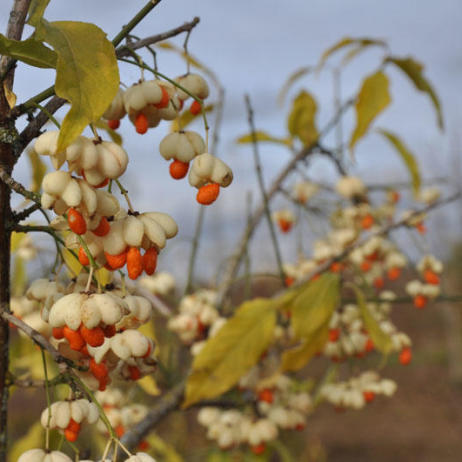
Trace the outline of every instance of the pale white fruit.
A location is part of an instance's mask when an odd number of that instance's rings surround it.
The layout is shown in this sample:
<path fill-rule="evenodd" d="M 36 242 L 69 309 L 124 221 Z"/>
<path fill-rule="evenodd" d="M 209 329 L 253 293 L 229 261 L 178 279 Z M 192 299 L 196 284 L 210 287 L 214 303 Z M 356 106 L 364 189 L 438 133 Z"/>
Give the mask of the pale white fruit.
<path fill-rule="evenodd" d="M 192 167 L 190 170 L 188 179 L 190 184 L 195 187 L 199 188 L 204 185 L 211 182 L 216 183 L 223 187 L 226 187 L 230 185 L 233 179 L 233 174 L 230 168 L 222 161 L 209 153 L 204 153 L 194 158 Z"/>
<path fill-rule="evenodd" d="M 159 146 L 159 153 L 167 160 L 176 159 L 182 162 L 189 162 L 196 156 L 205 152 L 205 143 L 202 138 L 198 133 L 191 131 L 185 131 L 183 132 L 177 132 L 171 133 L 165 137 L 164 137 Z"/>
<path fill-rule="evenodd" d="M 183 76 L 177 77 L 175 81 L 195 96 L 201 99 L 206 99 L 209 95 L 209 88 L 207 83 L 204 78 L 197 74 L 190 73 Z M 183 100 L 187 100 L 190 96 L 181 89 L 177 88 L 177 93 L 179 98 Z"/>

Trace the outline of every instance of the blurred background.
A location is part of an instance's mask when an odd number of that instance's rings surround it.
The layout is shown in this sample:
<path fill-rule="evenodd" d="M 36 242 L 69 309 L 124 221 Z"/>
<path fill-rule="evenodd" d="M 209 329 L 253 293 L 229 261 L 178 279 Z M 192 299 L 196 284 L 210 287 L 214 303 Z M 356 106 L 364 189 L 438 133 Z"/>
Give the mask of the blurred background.
<path fill-rule="evenodd" d="M 234 169 L 235 181 L 206 212 L 203 238 L 197 261 L 197 279 L 204 284 L 220 272 L 245 226 L 247 209 L 256 207 L 260 202 L 250 145 L 237 145 L 236 138 L 249 132 L 243 94 L 250 94 L 254 109 L 256 127 L 281 138 L 287 135 L 286 117 L 292 100 L 301 87 L 315 95 L 318 105 L 317 125 L 322 128 L 335 112 L 334 68 L 339 65 L 343 53 L 333 57 L 320 75 L 310 74 L 296 82 L 282 106 L 277 103 L 277 95 L 290 73 L 302 67 L 316 65 L 323 51 L 345 36 L 384 39 L 393 54 L 400 57 L 411 55 L 425 65 L 425 72 L 440 98 L 445 122 L 445 132 L 438 131 L 435 114 L 429 98 L 415 90 L 410 82 L 395 70 L 387 71 L 391 81 L 392 105 L 375 124 L 399 134 L 418 159 L 424 181 L 440 185 L 444 196 L 460 186 L 462 142 L 459 126 L 462 120 L 462 94 L 460 87 L 462 72 L 462 4 L 456 0 L 433 1 L 291 0 L 284 2 L 256 0 L 231 2 L 163 0 L 149 17 L 132 32 L 143 37 L 165 31 L 199 16 L 201 21 L 191 34 L 188 50 L 214 72 L 225 90 L 224 113 L 215 154 L 222 158 Z M 460 326 L 460 304 L 437 304 L 420 314 L 403 305 L 396 318 L 396 323 L 413 337 L 417 359 L 407 369 L 393 363 L 386 369 L 390 377 L 397 380 L 399 387 L 394 399 L 377 401 L 362 412 L 349 411 L 340 415 L 327 406 L 316 412 L 306 431 L 291 442 L 300 460 L 374 461 L 458 461 L 462 452 L 462 385 Z M 184 181 L 175 183 L 168 174 L 168 166 L 158 153 L 159 142 L 170 128 L 166 123 L 142 136 L 136 135 L 131 124 L 125 119 L 119 129 L 131 161 L 122 181 L 137 209 L 162 211 L 171 214 L 179 224 L 180 233 L 160 257 L 159 269 L 171 271 L 177 278 L 181 290 L 198 211 L 194 190 Z M 403 233 L 400 238 L 412 258 L 428 250 L 448 263 L 445 293 L 460 293 L 462 220 L 459 201 L 435 212 L 428 221 L 428 234 L 416 244 Z M 145 2 L 113 0 L 63 2 L 53 0 L 44 14 L 48 20 L 78 20 L 97 23 L 111 39 Z M 355 161 L 346 158 L 347 171 L 363 178 L 368 185 L 408 181 L 408 173 L 392 149 L 377 135 L 372 133 L 357 145 Z M 371 48 L 360 55 L 341 72 L 339 91 L 343 101 L 356 94 L 364 77 L 377 68 L 383 55 L 380 50 Z M 19 65 L 14 89 L 20 103 L 53 83 L 53 74 L 45 70 L 32 70 Z M 267 225 L 262 222 L 250 247 L 252 272 L 276 272 L 273 252 L 269 251 Z M 292 155 L 286 148 L 262 143 L 259 147 L 267 186 Z M 309 178 L 333 185 L 338 175 L 327 159 L 317 158 L 310 164 Z M 158 51 L 159 70 L 172 77 L 186 72 L 185 62 L 175 53 Z M 294 234 L 278 236 L 285 261 L 294 261 L 299 243 Z M 128 86 L 141 77 L 137 68 L 121 65 L 121 81 Z M 302 247 L 307 250 L 324 225 L 307 225 Z M 29 166 L 24 158 L 14 172 L 14 177 L 27 185 L 30 180 Z M 344 137 L 348 140 L 354 124 L 354 116 L 350 110 L 343 124 Z M 180 452 L 187 451 L 188 441 L 176 434 L 173 439 Z M 291 207 L 282 195 L 276 198 L 271 208 Z M 0 29 L 4 32 L 8 18 L 4 13 L 0 18 Z M 51 245 L 47 237 L 37 237 L 40 246 Z M 324 142 L 329 147 L 335 147 L 334 134 Z M 171 41 L 181 47 L 184 37 L 179 36 Z M 410 193 L 404 192 L 403 204 L 410 203 Z M 193 127 L 202 134 L 203 126 L 197 121 Z M 214 102 L 218 95 L 214 90 L 209 101 Z M 289 177 L 287 187 L 295 182 L 296 177 Z M 213 130 L 215 116 L 211 113 L 210 122 Z M 43 268 L 50 263 L 45 257 Z M 26 28 L 25 37 L 32 31 Z"/>

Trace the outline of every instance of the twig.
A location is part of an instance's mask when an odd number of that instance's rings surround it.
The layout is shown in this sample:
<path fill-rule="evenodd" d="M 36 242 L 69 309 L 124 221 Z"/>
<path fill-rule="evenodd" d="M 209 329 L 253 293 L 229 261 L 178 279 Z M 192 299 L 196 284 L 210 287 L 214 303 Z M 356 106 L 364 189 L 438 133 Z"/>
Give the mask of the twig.
<path fill-rule="evenodd" d="M 71 368 L 84 371 L 88 368 L 80 366 L 76 364 L 71 360 L 61 355 L 58 350 L 54 348 L 44 336 L 22 321 L 9 312 L 3 311 L 0 316 L 5 320 L 14 325 L 21 330 L 30 338 L 50 354 L 55 362 L 62 363 Z"/>
<path fill-rule="evenodd" d="M 16 223 L 18 223 L 27 218 L 33 213 L 38 210 L 41 209 L 41 205 L 38 203 L 36 203 L 31 206 L 19 212 L 14 212 L 14 219 Z"/>
<path fill-rule="evenodd" d="M 130 55 L 128 48 L 132 50 L 136 50 L 165 40 L 171 38 L 184 32 L 189 32 L 200 22 L 200 18 L 196 17 L 191 21 L 184 24 L 183 25 L 162 33 L 150 36 L 128 44 L 125 46 L 121 47 L 116 50 L 116 54 L 118 58 L 125 57 Z"/>
<path fill-rule="evenodd" d="M 248 118 L 248 121 L 251 132 L 253 151 L 254 162 L 259 186 L 262 197 L 264 212 L 268 225 L 272 242 L 282 283 L 285 284 L 285 277 L 280 250 L 269 206 L 269 202 L 264 183 L 260 158 L 258 148 L 258 143 L 254 121 L 254 114 L 249 95 L 245 95 L 245 100 Z"/>
<path fill-rule="evenodd" d="M 40 204 L 39 196 L 35 193 L 26 189 L 23 185 L 13 179 L 7 172 L 4 168 L 0 167 L 0 180 L 7 185 L 11 189 L 17 193 L 30 200 L 38 204 Z"/>

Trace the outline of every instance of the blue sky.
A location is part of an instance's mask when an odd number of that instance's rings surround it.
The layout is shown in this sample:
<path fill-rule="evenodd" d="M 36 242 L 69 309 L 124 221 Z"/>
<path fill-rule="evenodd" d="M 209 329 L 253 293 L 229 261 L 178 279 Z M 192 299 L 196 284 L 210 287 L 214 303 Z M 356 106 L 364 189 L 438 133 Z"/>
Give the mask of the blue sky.
<path fill-rule="evenodd" d="M 218 155 L 234 168 L 236 180 L 211 209 L 206 220 L 207 244 L 203 246 L 203 258 L 219 255 L 229 254 L 244 223 L 247 191 L 252 191 L 255 203 L 258 198 L 250 148 L 237 146 L 234 141 L 237 136 L 248 131 L 243 96 L 249 92 L 253 102 L 257 127 L 283 137 L 285 133 L 285 118 L 290 102 L 283 109 L 276 105 L 276 95 L 289 74 L 298 68 L 316 63 L 323 50 L 345 36 L 378 38 L 386 40 L 393 54 L 400 56 L 412 55 L 425 64 L 426 74 L 440 96 L 447 129 L 443 135 L 436 128 L 435 115 L 428 97 L 415 91 L 406 79 L 393 70 L 389 72 L 393 105 L 376 124 L 399 133 L 421 161 L 423 174 L 428 177 L 453 173 L 453 150 L 459 158 L 462 142 L 458 128 L 461 122 L 462 40 L 462 4 L 456 0 L 375 1 L 365 0 L 289 0 L 285 2 L 271 0 L 197 1 L 163 0 L 134 33 L 144 36 L 164 31 L 199 16 L 202 20 L 191 36 L 189 50 L 214 70 L 226 90 L 225 112 Z M 180 184 L 168 178 L 167 166 L 157 153 L 157 146 L 168 126 L 151 131 L 142 137 L 134 135 L 133 128 L 125 121 L 121 131 L 132 160 L 124 181 L 132 193 L 135 204 L 140 209 L 159 210 L 171 213 L 180 224 L 181 233 L 168 252 L 172 257 L 161 261 L 168 267 L 176 266 L 187 254 L 196 211 L 194 192 L 184 181 Z M 63 1 L 51 0 L 45 16 L 50 20 L 78 20 L 97 23 L 112 38 L 144 3 L 139 1 L 95 0 Z M 393 152 L 376 134 L 358 144 L 356 163 L 350 165 L 351 172 L 363 175 L 369 182 L 407 179 L 406 172 Z M 332 73 L 327 70 L 317 77 L 309 76 L 294 87 L 291 98 L 302 85 L 315 95 L 319 106 L 318 122 L 321 127 L 332 115 Z M 342 74 L 342 94 L 347 98 L 358 90 L 362 78 L 376 67 L 381 57 L 379 52 L 370 49 L 353 62 Z M 52 83 L 52 73 L 23 68 L 18 70 L 15 90 L 21 101 Z M 262 145 L 263 168 L 268 183 L 289 157 L 282 149 Z M 460 232 L 460 222 L 447 212 L 437 220 L 449 220 L 451 232 L 446 236 L 429 233 L 429 246 L 442 255 L 447 249 L 447 242 Z M 165 53 L 159 56 L 160 70 L 172 77 L 184 72 L 184 63 L 175 56 Z M 272 255 L 265 250 L 265 228 L 252 248 L 258 257 L 255 267 L 264 268 L 274 265 Z M 316 161 L 309 172 L 316 178 L 327 182 L 336 179 L 326 161 Z M 128 85 L 139 78 L 138 70 L 123 68 L 122 81 Z M 14 174 L 27 184 L 28 170 L 22 162 Z M 282 237 L 283 248 L 293 257 L 293 237 Z M 343 127 L 348 135 L 354 120 L 350 115 Z M 6 14 L 0 16 L 0 30 L 6 30 Z M 331 65 L 337 64 L 340 59 L 334 58 Z M 280 198 L 276 206 L 285 205 Z"/>

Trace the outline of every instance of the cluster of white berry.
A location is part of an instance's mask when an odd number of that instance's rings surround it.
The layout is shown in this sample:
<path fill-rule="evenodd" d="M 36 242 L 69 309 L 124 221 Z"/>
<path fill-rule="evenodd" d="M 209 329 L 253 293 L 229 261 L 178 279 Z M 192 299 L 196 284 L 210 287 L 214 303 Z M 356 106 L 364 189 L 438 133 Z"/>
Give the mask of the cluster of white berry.
<path fill-rule="evenodd" d="M 22 454 L 18 459 L 18 462 L 74 462 L 71 458 L 64 453 L 60 451 L 50 451 L 42 449 L 30 449 Z M 135 454 L 128 457 L 124 462 L 156 462 L 156 460 L 145 452 L 139 452 Z M 92 462 L 94 461 L 88 460 L 80 460 L 80 462 Z M 110 462 L 110 459 L 104 459 L 104 462 Z"/>
<path fill-rule="evenodd" d="M 406 290 L 409 295 L 413 297 L 415 307 L 420 309 L 425 307 L 429 300 L 436 298 L 440 293 L 440 276 L 443 270 L 443 266 L 442 262 L 431 255 L 426 255 L 421 259 L 417 265 L 417 270 L 422 280 L 417 279 L 411 280 L 406 286 Z"/>
<path fill-rule="evenodd" d="M 292 197 L 297 201 L 301 203 L 305 203 L 309 201 L 313 197 L 317 194 L 320 188 L 318 185 L 309 181 L 303 181 L 295 184 L 292 189 Z"/>
<path fill-rule="evenodd" d="M 380 376 L 374 371 L 367 371 L 356 377 L 351 378 L 344 382 L 330 383 L 323 385 L 320 390 L 320 396 L 324 399 L 332 404 L 339 409 L 351 408 L 354 409 L 361 409 L 369 402 L 373 401 L 376 395 L 382 394 L 388 397 L 393 395 L 397 387 L 395 382 L 389 379 L 380 379 Z"/>

